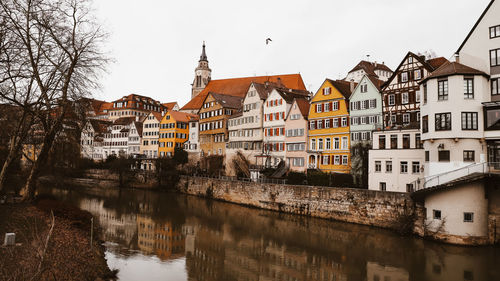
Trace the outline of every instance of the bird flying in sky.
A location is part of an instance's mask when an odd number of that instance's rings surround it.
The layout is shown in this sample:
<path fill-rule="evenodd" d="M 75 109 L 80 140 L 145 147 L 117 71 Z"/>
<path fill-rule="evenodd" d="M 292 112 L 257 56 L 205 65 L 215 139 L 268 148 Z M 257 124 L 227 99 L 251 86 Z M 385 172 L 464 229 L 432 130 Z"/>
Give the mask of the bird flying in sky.
<path fill-rule="evenodd" d="M 273 41 L 272 40 L 271 38 L 267 38 L 266 41 L 266 45 L 270 44 L 268 43 Z"/>

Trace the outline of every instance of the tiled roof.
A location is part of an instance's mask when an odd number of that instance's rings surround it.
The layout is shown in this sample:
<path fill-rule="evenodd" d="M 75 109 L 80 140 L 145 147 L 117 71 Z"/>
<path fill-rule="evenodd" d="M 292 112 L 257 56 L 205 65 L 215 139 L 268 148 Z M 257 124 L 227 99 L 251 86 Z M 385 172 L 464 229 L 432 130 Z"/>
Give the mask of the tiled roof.
<path fill-rule="evenodd" d="M 278 79 L 287 88 L 306 90 L 304 83 L 300 74 L 290 74 L 286 75 L 262 76 L 237 78 L 214 80 L 210 81 L 202 92 L 201 92 L 189 102 L 181 108 L 184 110 L 196 110 L 200 109 L 205 99 L 209 92 L 213 92 L 226 95 L 241 97 L 245 96 L 249 87 L 252 82 L 261 83 L 269 82 L 278 83 Z"/>
<path fill-rule="evenodd" d="M 307 119 L 310 107 L 310 102 L 304 99 L 297 99 L 294 101 L 296 101 L 300 111 L 304 118 Z"/>
<path fill-rule="evenodd" d="M 107 132 L 108 126 L 109 126 L 113 123 L 112 122 L 105 120 L 90 119 L 87 121 L 89 121 L 94 130 L 96 134 L 102 134 L 106 132 Z"/>
<path fill-rule="evenodd" d="M 170 115 L 177 121 L 182 122 L 188 122 L 196 118 L 197 120 L 197 116 L 193 114 L 183 112 L 175 111 L 171 110 L 173 111 L 169 111 Z"/>
<path fill-rule="evenodd" d="M 159 112 L 164 107 L 160 102 L 153 99 L 149 97 L 144 96 L 135 94 L 130 94 L 112 102 L 112 104 L 120 102 L 127 102 L 127 106 L 125 107 L 113 108 L 114 107 L 109 108 L 112 110 L 114 109 L 121 110 L 129 108 L 132 109 L 139 109 L 144 110 L 144 106 L 140 106 L 143 104 L 160 107 L 159 108 Z M 139 104 L 139 107 L 136 106 L 136 104 Z"/>
<path fill-rule="evenodd" d="M 127 125 L 135 121 L 136 118 L 134 117 L 121 117 L 115 120 L 114 120 L 113 124 L 116 125 Z"/>
<path fill-rule="evenodd" d="M 438 58 L 434 58 L 427 60 L 427 63 L 433 67 L 435 69 L 437 69 L 444 64 L 444 63 L 449 62 L 446 58 L 442 57 L 436 57 Z"/>
<path fill-rule="evenodd" d="M 161 113 L 155 111 L 151 111 L 150 114 L 151 114 L 159 121 L 161 121 L 162 117 L 163 117 Z"/>
<path fill-rule="evenodd" d="M 352 94 L 351 87 L 351 82 L 346 81 L 342 80 L 337 80 L 325 79 L 328 81 L 343 95 L 345 99 L 349 99 L 350 95 Z M 357 84 L 358 83 L 354 83 L 353 87 L 354 89 Z"/>
<path fill-rule="evenodd" d="M 135 121 L 134 122 L 135 126 L 140 137 L 141 135 L 142 137 L 143 127 L 143 122 Z"/>
<path fill-rule="evenodd" d="M 385 81 L 379 79 L 375 76 L 371 75 L 367 75 L 367 77 L 379 91 L 381 90 L 382 86 L 385 82 Z"/>
<path fill-rule="evenodd" d="M 378 76 L 376 75 L 375 70 L 381 70 L 391 72 L 393 72 L 389 67 L 382 63 L 383 64 L 372 62 L 361 60 L 349 73 L 363 69 L 366 73 L 366 74 Z"/>
<path fill-rule="evenodd" d="M 290 89 L 288 89 L 276 88 L 275 90 L 279 93 L 282 98 L 288 103 L 293 103 L 294 99 L 305 99 L 309 98 L 309 92 L 305 91 L 294 91 Z"/>
<path fill-rule="evenodd" d="M 170 102 L 166 103 L 162 103 L 163 106 L 168 110 L 173 110 L 173 109 L 177 104 L 177 102 Z"/>
<path fill-rule="evenodd" d="M 431 73 L 431 75 L 427 76 L 422 82 L 426 81 L 430 79 L 449 76 L 454 75 L 482 75 L 486 77 L 490 77 L 485 73 L 481 71 L 462 64 L 455 62 L 450 62 L 448 61 L 442 65 L 438 69 Z"/>
<path fill-rule="evenodd" d="M 238 109 L 241 107 L 242 103 L 243 97 L 241 97 L 233 96 L 210 92 L 209 94 L 214 97 L 214 98 L 221 106 L 225 108 Z"/>
<path fill-rule="evenodd" d="M 281 86 L 283 86 L 276 83 L 256 83 L 254 82 L 253 84 L 255 88 L 261 99 L 266 99 L 272 90 Z"/>

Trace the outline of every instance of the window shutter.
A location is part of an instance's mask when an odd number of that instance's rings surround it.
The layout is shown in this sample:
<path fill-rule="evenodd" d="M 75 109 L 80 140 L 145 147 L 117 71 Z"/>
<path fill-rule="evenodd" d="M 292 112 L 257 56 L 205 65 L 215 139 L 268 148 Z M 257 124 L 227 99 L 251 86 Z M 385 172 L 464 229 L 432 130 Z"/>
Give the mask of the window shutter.
<path fill-rule="evenodd" d="M 324 112 L 324 103 L 322 103 L 321 106 L 321 111 Z"/>
<path fill-rule="evenodd" d="M 329 102 L 329 107 L 330 111 L 334 111 L 333 108 L 333 102 Z"/>
<path fill-rule="evenodd" d="M 326 90 L 325 92 L 326 88 L 323 88 L 322 90 L 322 94 L 325 95 L 325 94 Z"/>

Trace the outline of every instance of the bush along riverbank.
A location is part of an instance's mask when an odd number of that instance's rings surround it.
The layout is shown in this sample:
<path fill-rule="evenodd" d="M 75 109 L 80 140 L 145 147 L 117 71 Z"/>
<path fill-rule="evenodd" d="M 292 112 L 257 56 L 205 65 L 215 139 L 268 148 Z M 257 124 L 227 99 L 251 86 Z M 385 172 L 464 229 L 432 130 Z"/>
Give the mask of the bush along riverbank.
<path fill-rule="evenodd" d="M 105 257 L 105 248 L 99 238 L 99 229 L 94 222 L 93 239 L 91 243 L 91 214 L 48 197 L 39 197 L 32 204 L 24 203 L 13 203 L 0 205 L 0 233 L 2 240 L 6 233 L 16 233 L 16 246 L 0 246 L 0 280 L 116 280 L 116 272 L 109 269 Z"/>

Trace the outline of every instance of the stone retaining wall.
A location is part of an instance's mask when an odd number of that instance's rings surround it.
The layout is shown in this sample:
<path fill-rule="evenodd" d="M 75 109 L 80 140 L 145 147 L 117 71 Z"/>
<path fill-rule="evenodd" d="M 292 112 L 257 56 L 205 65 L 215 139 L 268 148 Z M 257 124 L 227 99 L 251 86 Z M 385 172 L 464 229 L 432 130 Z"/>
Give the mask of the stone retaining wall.
<path fill-rule="evenodd" d="M 402 221 L 408 216 L 412 216 L 414 212 L 414 204 L 408 193 L 384 192 L 360 189 L 338 188 L 268 184 L 234 181 L 228 181 L 210 178 L 188 177 L 182 176 L 178 186 L 179 190 L 184 193 L 212 198 L 229 202 L 282 212 L 309 216 L 374 226 L 395 229 L 399 229 Z"/>

